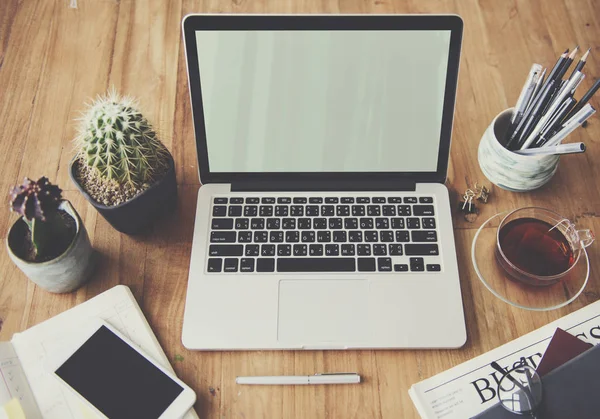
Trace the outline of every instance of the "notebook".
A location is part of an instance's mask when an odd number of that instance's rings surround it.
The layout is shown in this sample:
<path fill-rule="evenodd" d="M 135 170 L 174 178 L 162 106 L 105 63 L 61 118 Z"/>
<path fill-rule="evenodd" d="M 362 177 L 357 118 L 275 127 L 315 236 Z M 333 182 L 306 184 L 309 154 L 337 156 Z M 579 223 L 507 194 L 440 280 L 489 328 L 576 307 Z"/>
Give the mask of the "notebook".
<path fill-rule="evenodd" d="M 59 350 L 65 341 L 65 331 L 76 329 L 86 323 L 90 318 L 99 317 L 116 328 L 160 364 L 172 371 L 169 361 L 156 338 L 129 288 L 123 285 L 119 285 L 83 303 L 25 331 L 14 335 L 10 342 L 0 342 L 0 407 L 14 398 L 19 400 L 28 419 L 88 419 L 96 416 L 77 398 L 64 389 L 47 370 L 46 357 Z M 183 419 L 198 419 L 197 413 L 192 408 Z"/>

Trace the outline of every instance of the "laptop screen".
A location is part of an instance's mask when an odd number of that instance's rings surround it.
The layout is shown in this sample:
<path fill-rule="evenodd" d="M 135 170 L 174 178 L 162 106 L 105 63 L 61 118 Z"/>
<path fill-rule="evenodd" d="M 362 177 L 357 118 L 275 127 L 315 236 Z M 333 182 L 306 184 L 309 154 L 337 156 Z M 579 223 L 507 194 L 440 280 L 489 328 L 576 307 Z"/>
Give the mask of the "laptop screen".
<path fill-rule="evenodd" d="M 211 172 L 431 172 L 437 171 L 451 35 L 451 30 L 438 30 L 284 31 L 202 30 L 195 31 L 208 157 Z"/>

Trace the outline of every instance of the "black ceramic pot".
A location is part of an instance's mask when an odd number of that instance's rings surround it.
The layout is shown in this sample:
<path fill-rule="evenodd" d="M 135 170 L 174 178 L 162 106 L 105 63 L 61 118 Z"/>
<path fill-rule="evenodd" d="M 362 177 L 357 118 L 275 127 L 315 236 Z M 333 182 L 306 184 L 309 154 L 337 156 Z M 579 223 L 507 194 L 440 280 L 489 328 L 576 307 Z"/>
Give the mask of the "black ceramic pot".
<path fill-rule="evenodd" d="M 117 230 L 126 234 L 133 234 L 140 233 L 154 221 L 159 218 L 171 212 L 175 209 L 177 201 L 177 187 L 174 162 L 172 157 L 170 157 L 168 172 L 163 178 L 154 184 L 148 189 L 125 203 L 115 206 L 105 206 L 95 201 L 82 187 L 78 182 L 75 176 L 77 166 L 79 162 L 76 158 L 71 161 L 69 172 L 71 179 L 78 189 L 108 222 Z"/>

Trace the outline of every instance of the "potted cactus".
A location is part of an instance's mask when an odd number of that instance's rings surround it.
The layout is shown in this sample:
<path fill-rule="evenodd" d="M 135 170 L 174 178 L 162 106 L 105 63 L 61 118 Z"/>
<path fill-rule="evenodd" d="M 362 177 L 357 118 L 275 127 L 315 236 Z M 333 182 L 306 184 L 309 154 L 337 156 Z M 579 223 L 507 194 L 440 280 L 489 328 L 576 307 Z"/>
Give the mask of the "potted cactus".
<path fill-rule="evenodd" d="M 73 291 L 82 285 L 89 277 L 93 264 L 93 251 L 85 227 L 76 211 L 68 201 L 62 200 L 60 188 L 50 183 L 45 176 L 34 182 L 26 177 L 23 184 L 13 188 L 10 193 L 11 210 L 22 217 L 12 225 L 7 238 L 7 246 L 10 258 L 35 284 L 51 292 L 60 293 Z"/>
<path fill-rule="evenodd" d="M 177 201 L 177 188 L 173 158 L 167 149 L 157 137 L 156 133 L 148 121 L 138 109 L 137 102 L 130 98 L 120 96 L 113 90 L 107 94 L 99 97 L 90 105 L 81 118 L 76 139 L 78 151 L 70 165 L 70 176 L 77 187 L 106 220 L 117 230 L 129 234 L 139 233 L 154 220 L 174 209 Z"/>

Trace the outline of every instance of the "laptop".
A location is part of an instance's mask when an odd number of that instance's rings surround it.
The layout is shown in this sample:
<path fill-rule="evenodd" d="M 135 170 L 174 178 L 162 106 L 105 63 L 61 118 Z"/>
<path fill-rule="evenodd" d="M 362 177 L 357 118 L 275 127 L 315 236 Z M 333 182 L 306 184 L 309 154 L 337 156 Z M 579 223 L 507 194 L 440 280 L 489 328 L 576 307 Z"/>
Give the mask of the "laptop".
<path fill-rule="evenodd" d="M 461 347 L 467 339 L 446 178 L 449 154 L 463 23 L 459 16 L 395 15 L 187 15 L 182 22 L 200 178 L 182 336 L 184 347 L 197 350 L 447 348 Z"/>

